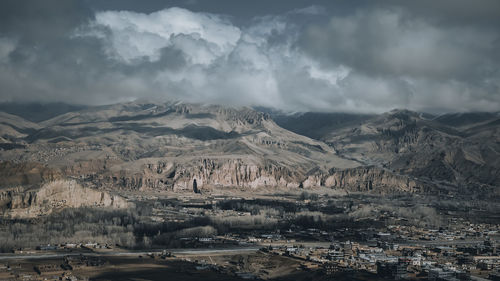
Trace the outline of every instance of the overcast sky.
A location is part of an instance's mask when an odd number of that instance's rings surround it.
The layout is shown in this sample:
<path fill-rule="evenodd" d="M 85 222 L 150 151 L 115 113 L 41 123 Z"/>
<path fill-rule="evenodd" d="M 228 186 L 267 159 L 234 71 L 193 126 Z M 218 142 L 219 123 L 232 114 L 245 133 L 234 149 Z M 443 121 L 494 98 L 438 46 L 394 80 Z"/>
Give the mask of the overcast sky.
<path fill-rule="evenodd" d="M 61 102 L 80 104 L 106 104 L 140 99 L 157 101 L 178 100 L 189 102 L 272 107 L 288 111 L 384 112 L 397 107 L 435 113 L 465 111 L 500 111 L 500 0 L 343 1 L 267 0 L 256 1 L 212 0 L 161 1 L 157 0 L 47 0 L 41 1 L 1 0 L 0 7 L 0 102 L 12 101 Z"/>

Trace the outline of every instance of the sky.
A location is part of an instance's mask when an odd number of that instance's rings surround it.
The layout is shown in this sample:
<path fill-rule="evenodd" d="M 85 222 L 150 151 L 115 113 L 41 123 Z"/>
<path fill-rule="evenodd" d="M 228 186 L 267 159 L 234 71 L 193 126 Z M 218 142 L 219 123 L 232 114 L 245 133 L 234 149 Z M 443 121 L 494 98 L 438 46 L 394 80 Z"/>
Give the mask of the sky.
<path fill-rule="evenodd" d="M 187 0 L 183 1 L 137 0 L 1 0 L 0 5 L 0 102 L 62 102 L 72 104 L 99 105 L 138 100 L 157 101 L 177 101 L 244 106 L 263 106 L 288 111 L 379 113 L 398 108 L 434 113 L 478 111 L 500 111 L 500 1 L 496 0 L 343 1 L 267 0 Z"/>

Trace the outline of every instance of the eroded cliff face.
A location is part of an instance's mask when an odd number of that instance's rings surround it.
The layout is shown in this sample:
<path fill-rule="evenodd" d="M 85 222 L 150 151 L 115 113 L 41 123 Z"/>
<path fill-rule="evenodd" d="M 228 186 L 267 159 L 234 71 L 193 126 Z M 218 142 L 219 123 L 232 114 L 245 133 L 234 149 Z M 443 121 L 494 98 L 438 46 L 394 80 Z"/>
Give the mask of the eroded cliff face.
<path fill-rule="evenodd" d="M 432 193 L 437 191 L 436 186 L 416 180 L 404 175 L 399 175 L 387 170 L 373 166 L 344 169 L 332 169 L 325 171 L 318 169 L 313 169 L 305 173 L 298 168 L 294 169 L 276 166 L 271 164 L 265 165 L 245 165 L 240 161 L 232 161 L 222 164 L 204 160 L 203 165 L 193 169 L 183 169 L 175 171 L 173 190 L 191 190 L 193 181 L 196 180 L 198 187 L 209 189 L 213 187 L 225 187 L 256 188 L 261 187 L 274 188 L 278 187 L 297 188 L 312 188 L 323 187 L 341 189 L 356 192 L 390 193 L 395 192 L 426 193 Z"/>
<path fill-rule="evenodd" d="M 195 179 L 199 188 L 226 187 L 233 187 L 248 188 L 252 189 L 260 187 L 275 187 L 279 186 L 293 188 L 299 187 L 302 178 L 302 174 L 287 167 L 279 166 L 271 162 L 265 163 L 255 163 L 244 161 L 240 159 L 221 161 L 216 161 L 209 159 L 204 159 L 199 161 L 198 165 L 194 165 L 190 167 L 182 166 L 177 167 L 173 181 L 172 189 L 177 190 L 190 190 Z"/>
<path fill-rule="evenodd" d="M 105 170 L 101 168 L 106 165 L 90 165 L 80 164 L 65 171 L 75 177 L 80 176 L 84 181 L 93 183 L 97 188 L 114 189 L 141 190 L 154 189 L 192 192 L 195 179 L 198 190 L 209 190 L 220 187 L 227 188 L 246 188 L 251 190 L 257 188 L 313 188 L 322 187 L 342 189 L 355 192 L 369 192 L 380 193 L 403 192 L 428 193 L 436 192 L 436 186 L 417 180 L 405 175 L 400 175 L 386 169 L 370 166 L 342 169 L 335 169 L 323 170 L 313 166 L 308 167 L 294 166 L 287 167 L 270 161 L 259 161 L 247 158 L 202 158 L 180 163 L 174 159 L 150 161 L 119 166 Z"/>
<path fill-rule="evenodd" d="M 49 214 L 67 207 L 102 207 L 125 208 L 131 206 L 125 199 L 119 196 L 110 194 L 106 192 L 83 187 L 73 180 L 57 180 L 44 184 L 38 189 L 32 189 L 28 190 L 22 187 L 18 187 L 0 191 L 0 209 L 4 210 L 4 215 L 14 218 L 31 218 Z"/>
<path fill-rule="evenodd" d="M 326 174 L 321 174 L 309 176 L 303 183 L 303 188 L 322 186 L 330 188 L 337 188 L 355 192 L 364 192 L 387 193 L 399 192 L 422 193 L 432 193 L 436 191 L 436 187 L 427 183 L 412 179 L 404 175 L 399 175 L 387 170 L 371 166 L 341 170 L 332 169 Z"/>
<path fill-rule="evenodd" d="M 271 161 L 260 162 L 254 159 L 230 158 L 201 158 L 190 161 L 160 160 L 147 162 L 118 165 L 109 169 L 103 169 L 103 165 L 91 166 L 82 164 L 64 169 L 65 173 L 73 177 L 78 177 L 85 182 L 89 182 L 99 188 L 139 190 L 144 189 L 156 189 L 180 191 L 187 190 L 192 190 L 193 181 L 197 180 L 197 186 L 202 189 L 208 189 L 216 187 L 235 187 L 248 188 L 284 186 L 293 188 L 298 187 L 305 171 L 298 168 L 285 167 Z"/>
<path fill-rule="evenodd" d="M 292 163 L 286 165 L 271 160 L 248 156 L 242 157 L 232 157 L 152 158 L 124 162 L 114 159 L 93 159 L 76 161 L 69 165 L 55 169 L 33 164 L 27 165 L 18 165 L 3 163 L 3 172 L 7 183 L 30 183 L 23 185 L 25 189 L 10 189 L 7 193 L 3 192 L 3 205 L 10 204 L 18 209 L 28 208 L 33 203 L 43 202 L 38 198 L 48 198 L 52 196 L 50 190 L 55 191 L 54 187 L 49 188 L 43 183 L 52 182 L 62 174 L 69 178 L 73 178 L 91 188 L 88 193 L 98 197 L 100 190 L 166 190 L 182 192 L 193 192 L 193 184 L 196 179 L 197 190 L 207 191 L 217 188 L 238 188 L 252 190 L 258 188 L 272 189 L 277 188 L 312 188 L 323 187 L 341 189 L 349 191 L 382 193 L 403 192 L 430 193 L 438 191 L 436 186 L 389 170 L 373 166 L 368 166 L 340 169 L 336 168 L 322 169 L 315 165 L 306 163 L 299 165 Z M 69 182 L 67 190 L 77 190 L 75 181 L 54 181 L 60 183 Z M 77 202 L 64 198 L 68 204 L 61 206 L 82 206 Z M 89 204 L 101 204 L 96 198 L 89 198 Z M 106 206 L 114 206 L 105 200 L 102 204 Z M 35 213 L 43 212 L 35 209 Z M 16 185 L 3 185 L 12 187 Z M 36 188 L 42 186 L 40 190 Z"/>

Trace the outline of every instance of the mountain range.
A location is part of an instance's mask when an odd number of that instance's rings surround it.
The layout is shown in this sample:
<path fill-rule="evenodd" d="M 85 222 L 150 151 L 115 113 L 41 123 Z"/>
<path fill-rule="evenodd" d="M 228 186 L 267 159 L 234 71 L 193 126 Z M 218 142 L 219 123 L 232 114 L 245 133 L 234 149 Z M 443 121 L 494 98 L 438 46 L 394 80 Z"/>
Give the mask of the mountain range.
<path fill-rule="evenodd" d="M 131 102 L 104 106 L 43 105 L 26 107 L 2 105 L 0 115 L 0 207 L 19 208 L 30 206 L 41 188 L 52 182 L 77 184 L 82 188 L 105 191 L 138 190 L 208 191 L 219 188 L 239 188 L 244 190 L 286 188 L 310 188 L 321 187 L 341 189 L 350 192 L 365 192 L 388 193 L 401 192 L 487 196 L 498 195 L 500 183 L 500 113 L 466 113 L 446 114 L 437 116 L 405 110 L 395 110 L 380 114 L 325 113 L 302 113 L 288 114 L 265 108 L 234 108 L 225 106 L 178 103 L 151 103 Z"/>

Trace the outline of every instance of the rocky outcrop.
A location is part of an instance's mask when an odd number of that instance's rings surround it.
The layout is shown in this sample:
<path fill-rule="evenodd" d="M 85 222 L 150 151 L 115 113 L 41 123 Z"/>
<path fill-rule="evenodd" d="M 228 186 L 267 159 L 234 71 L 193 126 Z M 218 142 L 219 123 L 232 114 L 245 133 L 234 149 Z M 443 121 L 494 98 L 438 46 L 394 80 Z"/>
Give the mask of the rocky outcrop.
<path fill-rule="evenodd" d="M 101 207 L 124 208 L 131 206 L 126 200 L 119 196 L 110 194 L 106 192 L 83 187 L 73 180 L 58 180 L 44 184 L 40 189 L 29 190 L 19 187 L 6 190 L 0 192 L 0 207 L 7 216 L 15 218 L 30 218 L 49 214 L 53 212 L 64 208 L 71 207 L 75 208 L 80 207 Z"/>
<path fill-rule="evenodd" d="M 352 191 L 368 192 L 373 191 L 379 193 L 404 192 L 421 193 L 429 193 L 434 191 L 435 187 L 426 183 L 416 180 L 404 175 L 399 175 L 387 170 L 371 166 L 372 167 L 362 167 L 344 170 L 338 170 L 332 169 L 328 176 L 322 178 L 322 184 L 327 187 L 340 188 Z"/>
<path fill-rule="evenodd" d="M 147 189 L 157 189 L 181 191 L 186 190 L 192 190 L 194 180 L 197 180 L 197 187 L 202 190 L 217 187 L 229 187 L 248 188 L 284 186 L 289 187 L 299 187 L 300 183 L 303 178 L 304 171 L 285 167 L 271 161 L 261 162 L 247 159 L 201 158 L 188 162 L 161 161 L 146 163 L 114 171 L 110 170 L 87 169 L 76 168 L 66 169 L 71 176 L 79 176 L 83 181 L 92 183 L 98 188 L 115 188 L 132 190 Z M 79 165 L 79 167 L 90 167 L 87 165 Z"/>
<path fill-rule="evenodd" d="M 271 162 L 263 163 L 253 163 L 239 159 L 235 159 L 223 161 L 216 161 L 212 159 L 202 159 L 195 165 L 191 167 L 177 167 L 173 180 L 173 190 L 188 190 L 192 188 L 194 180 L 196 180 L 198 188 L 225 187 L 240 187 L 244 188 L 273 187 L 281 186 L 288 187 L 298 187 L 302 178 L 302 174 L 298 172 Z"/>
<path fill-rule="evenodd" d="M 384 193 L 399 192 L 430 193 L 436 191 L 436 186 L 389 170 L 372 166 L 368 166 L 344 169 L 331 169 L 327 171 L 316 168 L 308 171 L 297 167 L 286 167 L 268 160 L 261 162 L 249 159 L 217 158 L 200 158 L 189 162 L 179 163 L 171 161 L 161 161 L 144 163 L 134 170 L 130 168 L 112 172 L 106 170 L 85 176 L 84 181 L 92 182 L 100 188 L 136 190 L 155 189 L 192 192 L 195 180 L 197 188 L 203 191 L 219 187 L 230 188 L 246 188 L 250 189 L 283 187 L 290 188 L 310 188 L 323 187 L 343 189 L 355 192 L 367 192 Z"/>

